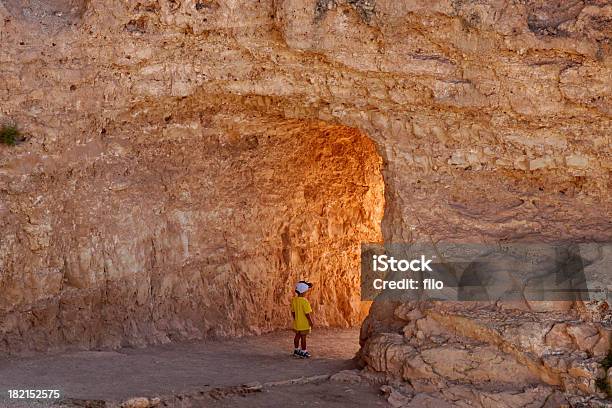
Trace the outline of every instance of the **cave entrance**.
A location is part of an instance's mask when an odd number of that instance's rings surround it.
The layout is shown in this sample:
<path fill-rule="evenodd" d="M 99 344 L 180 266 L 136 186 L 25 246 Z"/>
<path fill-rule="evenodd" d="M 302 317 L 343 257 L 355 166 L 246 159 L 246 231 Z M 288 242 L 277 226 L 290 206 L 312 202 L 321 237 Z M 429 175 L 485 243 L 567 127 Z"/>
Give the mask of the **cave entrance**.
<path fill-rule="evenodd" d="M 50 371 L 54 373 L 53 382 L 67 385 L 63 393 L 71 397 L 115 399 L 144 394 L 142 387 L 144 377 L 149 391 L 162 395 L 190 389 L 201 389 L 202 385 L 232 386 L 253 381 L 270 382 L 339 371 L 353 366 L 351 360 L 359 346 L 355 330 L 318 330 L 321 326 L 354 327 L 360 324 L 369 306 L 360 300 L 360 243 L 380 240 L 384 203 L 383 163 L 372 140 L 357 129 L 319 122 L 289 121 L 271 118 L 255 119 L 248 115 L 230 114 L 204 118 L 204 124 L 181 121 L 138 145 L 140 158 L 130 177 L 140 182 L 129 197 L 123 189 L 115 196 L 100 194 L 94 188 L 104 183 L 79 183 L 88 189 L 76 209 L 86 213 L 70 216 L 100 227 L 99 237 L 118 237 L 106 251 L 113 254 L 98 271 L 116 280 L 105 281 L 102 292 L 82 291 L 102 280 L 90 282 L 87 277 L 96 274 L 96 259 L 103 251 L 82 252 L 77 245 L 68 252 L 66 272 L 73 285 L 59 308 L 40 316 L 49 316 L 50 324 L 35 327 L 39 345 L 49 338 L 57 344 L 80 344 L 92 349 L 200 338 L 260 334 L 290 327 L 289 303 L 297 280 L 306 279 L 315 283 L 308 296 L 314 310 L 317 330 L 308 342 L 317 357 L 306 365 L 296 364 L 285 352 L 291 349 L 291 337 L 282 332 L 216 342 L 194 343 L 118 353 L 78 353 L 46 360 L 44 365 L 18 362 L 0 369 L 0 379 L 22 379 L 44 385 Z M 101 200 L 120 200 L 121 205 L 103 205 L 96 215 L 89 212 Z M 90 228 L 82 228 L 83 235 L 69 243 L 86 246 Z M 91 274 L 77 273 L 82 263 Z M 138 377 L 125 372 L 147 373 Z M 127 354 L 131 370 L 125 370 Z"/>
<path fill-rule="evenodd" d="M 314 284 L 308 295 L 313 308 L 318 326 L 341 327 L 354 327 L 360 324 L 367 314 L 371 302 L 362 302 L 360 294 L 360 244 L 364 242 L 378 242 L 382 241 L 381 224 L 384 211 L 384 183 L 382 173 L 383 162 L 373 141 L 355 128 L 321 122 L 284 121 L 280 123 L 259 123 L 246 125 L 242 121 L 240 135 L 229 136 L 225 143 L 243 151 L 240 155 L 232 154 L 232 160 L 246 172 L 238 178 L 243 179 L 248 172 L 249 183 L 234 186 L 239 195 L 233 197 L 230 207 L 243 209 L 246 215 L 235 239 L 242 239 L 242 251 L 252 255 L 237 268 L 249 281 L 248 286 L 256 288 L 254 292 L 230 293 L 233 289 L 227 286 L 225 296 L 256 298 L 259 305 L 256 314 L 242 314 L 242 327 L 259 329 L 266 331 L 288 327 L 289 304 L 297 281 L 304 279 Z M 251 231 L 259 238 L 245 240 Z"/>
<path fill-rule="evenodd" d="M 351 327 L 360 324 L 367 314 L 370 302 L 362 302 L 360 294 L 360 246 L 362 242 L 378 242 L 382 240 L 381 223 L 384 211 L 384 183 L 382 175 L 382 161 L 372 140 L 355 128 L 323 124 L 311 124 L 300 130 L 297 136 L 301 143 L 295 147 L 296 160 L 292 160 L 289 172 L 297 195 L 294 209 L 296 216 L 283 228 L 283 260 L 289 273 L 289 281 L 292 285 L 299 279 L 306 279 L 315 283 L 309 296 L 317 317 L 318 324 L 339 327 Z"/>
<path fill-rule="evenodd" d="M 148 121 L 160 120 L 161 133 L 145 135 L 138 146 L 138 161 L 129 162 L 119 177 L 114 164 L 101 171 L 98 182 L 85 181 L 69 200 L 71 208 L 56 216 L 57 238 L 40 261 L 43 265 L 49 257 L 61 260 L 61 268 L 54 269 L 47 282 L 63 282 L 57 289 L 55 304 L 37 299 L 37 286 L 24 295 L 18 290 L 6 291 L 27 300 L 22 309 L 34 309 L 42 317 L 26 329 L 14 325 L 4 337 L 7 349 L 76 345 L 88 348 L 148 344 L 189 339 L 255 335 L 291 327 L 290 304 L 296 282 L 305 279 L 315 284 L 308 295 L 319 327 L 355 328 L 364 320 L 370 305 L 360 299 L 360 243 L 381 241 L 381 222 L 384 210 L 383 162 L 373 141 L 357 129 L 323 122 L 286 119 L 254 113 L 222 112 L 198 117 L 199 105 L 174 110 L 173 116 L 147 110 Z M 70 230 L 75 218 L 84 222 L 67 241 L 63 231 Z M 106 186 L 130 182 L 130 189 L 121 188 L 108 195 Z M 2 298 L 6 305 L 18 304 L 20 298 L 15 295 Z M 25 321 L 27 315 L 14 312 L 15 321 Z M 23 273 L 36 276 L 37 264 L 31 263 L 31 271 Z M 58 184 L 55 195 L 62 198 L 63 186 Z M 139 134 L 140 128 L 122 130 Z M 27 331 L 28 341 L 20 341 Z"/>

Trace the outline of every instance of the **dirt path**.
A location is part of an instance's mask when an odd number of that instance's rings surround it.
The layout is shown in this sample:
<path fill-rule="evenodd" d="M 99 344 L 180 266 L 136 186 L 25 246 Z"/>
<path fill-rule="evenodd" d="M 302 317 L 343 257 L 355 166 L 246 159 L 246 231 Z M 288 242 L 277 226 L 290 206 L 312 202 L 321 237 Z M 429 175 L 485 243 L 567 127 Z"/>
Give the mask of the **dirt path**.
<path fill-rule="evenodd" d="M 84 351 L 24 358 L 0 359 L 0 406 L 12 406 L 6 398 L 8 389 L 59 389 L 63 398 L 120 400 L 135 396 L 146 396 L 171 395 L 209 388 L 237 385 L 255 381 L 262 383 L 313 375 L 334 373 L 354 366 L 352 358 L 358 349 L 358 329 L 342 330 L 321 329 L 313 332 L 309 339 L 309 348 L 315 356 L 309 360 L 296 359 L 289 356 L 293 348 L 291 332 L 280 332 L 233 340 L 183 343 L 137 349 L 122 349 L 115 351 Z M 270 397 L 279 399 L 283 392 L 281 388 L 270 393 Z M 321 390 L 332 385 L 308 385 L 313 389 Z M 260 393 L 252 402 L 256 403 L 263 397 Z M 336 391 L 342 393 L 342 387 L 335 386 Z M 301 387 L 298 392 L 306 392 L 307 388 Z"/>
<path fill-rule="evenodd" d="M 377 388 L 368 385 L 342 384 L 330 382 L 325 382 L 320 384 L 308 384 L 269 388 L 260 393 L 250 394 L 246 396 L 235 396 L 203 405 L 210 408 L 264 408 L 277 407 L 281 408 L 294 407 L 318 407 L 325 408 L 364 407 L 369 408 L 382 407 L 387 408 L 391 407 L 379 394 Z"/>

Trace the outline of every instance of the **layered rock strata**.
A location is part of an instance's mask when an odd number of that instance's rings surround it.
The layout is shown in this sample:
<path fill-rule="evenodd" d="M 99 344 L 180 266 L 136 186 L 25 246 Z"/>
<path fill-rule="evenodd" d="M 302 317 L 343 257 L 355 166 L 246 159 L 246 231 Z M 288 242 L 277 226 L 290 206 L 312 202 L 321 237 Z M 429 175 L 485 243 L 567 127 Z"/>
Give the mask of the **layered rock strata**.
<path fill-rule="evenodd" d="M 29 139 L 15 148 L 0 147 L 0 284 L 2 288 L 0 340 L 3 350 L 73 344 L 90 347 L 219 334 L 254 332 L 280 326 L 291 281 L 303 273 L 318 280 L 320 291 L 313 295 L 324 324 L 355 324 L 359 307 L 353 291 L 358 272 L 351 257 L 358 241 L 378 239 L 374 202 L 381 203 L 375 149 L 383 160 L 385 209 L 381 232 L 385 241 L 449 240 L 491 243 L 508 239 L 611 241 L 611 102 L 610 3 L 602 0 L 553 1 L 231 0 L 144 0 L 131 2 L 91 0 L 6 0 L 0 3 L 0 118 L 18 123 Z M 376 356 L 377 337 L 388 333 L 394 342 L 406 324 L 396 321 L 393 307 L 379 305 L 371 315 L 363 339 L 364 349 Z M 526 364 L 524 344 L 511 351 L 485 339 L 461 335 L 470 356 L 489 355 Z M 607 328 L 605 316 L 575 306 L 553 324 L 560 334 L 589 320 L 589 333 Z M 323 270 L 326 255 L 345 267 Z M 543 370 L 561 381 L 565 368 Z M 262 306 L 256 314 L 244 308 L 253 302 Z M 419 348 L 407 342 L 406 359 Z M 545 315 L 517 314 L 544 321 Z M 331 282 L 351 280 L 334 290 Z M 572 352 L 590 352 L 576 343 Z M 376 367 L 402 376 L 395 368 Z"/>

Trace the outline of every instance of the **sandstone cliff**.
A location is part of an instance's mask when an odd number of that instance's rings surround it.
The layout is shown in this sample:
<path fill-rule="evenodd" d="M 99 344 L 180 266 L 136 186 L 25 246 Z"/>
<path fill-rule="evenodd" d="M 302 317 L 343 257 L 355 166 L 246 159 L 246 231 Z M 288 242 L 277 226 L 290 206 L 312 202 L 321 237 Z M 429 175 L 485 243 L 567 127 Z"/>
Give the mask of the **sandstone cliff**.
<path fill-rule="evenodd" d="M 117 346 L 214 335 L 253 333 L 286 326 L 286 306 L 293 281 L 303 276 L 316 282 L 315 298 L 322 325 L 355 325 L 362 314 L 358 292 L 358 242 L 379 240 L 383 204 L 382 237 L 387 242 L 410 242 L 422 239 L 491 242 L 508 239 L 605 241 L 612 238 L 611 166 L 612 58 L 610 46 L 612 7 L 607 0 L 543 1 L 393 0 L 3 0 L 0 6 L 0 119 L 18 122 L 28 140 L 15 147 L 0 146 L 0 349 L 10 351 L 79 345 L 84 347 Z M 377 335 L 397 335 L 411 319 L 397 319 L 393 306 L 376 306 L 363 331 L 364 350 L 376 354 Z M 537 355 L 526 377 L 560 385 L 560 378 L 541 368 L 543 355 Z M 556 322 L 589 318 L 574 307 Z M 378 366 L 373 356 L 368 362 L 373 368 L 402 375 L 394 366 Z M 571 381 L 571 387 L 593 392 L 593 375 L 583 387 Z M 605 333 L 602 316 L 593 318 L 594 331 Z M 528 366 L 519 346 L 511 357 Z M 432 311 L 416 309 L 435 320 Z"/>

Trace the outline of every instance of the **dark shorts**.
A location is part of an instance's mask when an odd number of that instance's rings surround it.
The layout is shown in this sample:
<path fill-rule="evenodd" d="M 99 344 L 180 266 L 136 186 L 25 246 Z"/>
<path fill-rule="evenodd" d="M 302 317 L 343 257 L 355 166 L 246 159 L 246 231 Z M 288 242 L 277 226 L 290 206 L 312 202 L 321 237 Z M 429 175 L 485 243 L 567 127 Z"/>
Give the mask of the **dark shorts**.
<path fill-rule="evenodd" d="M 294 328 L 294 332 L 297 334 L 303 335 L 307 335 L 310 334 L 310 329 L 306 330 L 300 330 L 302 331 L 296 330 Z"/>

